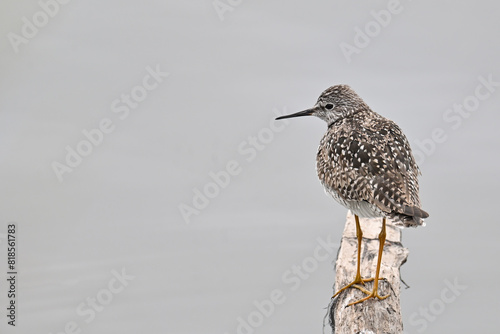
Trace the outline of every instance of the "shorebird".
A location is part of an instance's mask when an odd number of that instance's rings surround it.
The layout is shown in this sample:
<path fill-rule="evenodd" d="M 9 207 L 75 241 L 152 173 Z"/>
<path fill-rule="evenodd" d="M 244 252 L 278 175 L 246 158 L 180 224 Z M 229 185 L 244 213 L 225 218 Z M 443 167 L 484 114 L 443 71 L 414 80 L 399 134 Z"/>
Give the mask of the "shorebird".
<path fill-rule="evenodd" d="M 354 214 L 356 223 L 357 247 L 357 272 L 353 281 L 337 291 L 333 297 L 350 287 L 355 287 L 364 292 L 367 296 L 348 305 L 360 303 L 373 297 L 381 300 L 389 297 L 378 295 L 378 285 L 380 268 L 386 234 L 386 218 L 390 218 L 395 224 L 404 227 L 415 227 L 423 225 L 423 219 L 428 217 L 428 213 L 421 209 L 419 194 L 418 176 L 420 172 L 412 153 L 408 140 L 397 124 L 373 111 L 348 85 L 336 85 L 325 90 L 312 108 L 289 115 L 278 117 L 276 120 L 310 115 L 319 117 L 327 123 L 328 129 L 321 141 L 318 149 L 316 171 L 325 191 Z M 375 277 L 366 279 L 362 278 L 360 272 L 360 254 L 362 239 L 362 231 L 358 217 L 382 217 L 382 227 L 379 236 L 379 247 Z M 369 281 L 375 281 L 371 292 L 360 286 Z"/>

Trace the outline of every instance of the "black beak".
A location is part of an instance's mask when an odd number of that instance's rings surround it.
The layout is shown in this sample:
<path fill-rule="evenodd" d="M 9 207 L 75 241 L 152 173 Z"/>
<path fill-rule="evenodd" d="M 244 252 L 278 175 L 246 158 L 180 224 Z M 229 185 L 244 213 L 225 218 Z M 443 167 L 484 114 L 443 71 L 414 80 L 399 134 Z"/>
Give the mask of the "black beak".
<path fill-rule="evenodd" d="M 309 109 L 292 114 L 288 115 L 281 116 L 275 119 L 278 120 L 289 118 L 305 116 L 313 115 L 314 111 L 315 113 L 315 108 L 310 108 L 312 109 Z"/>

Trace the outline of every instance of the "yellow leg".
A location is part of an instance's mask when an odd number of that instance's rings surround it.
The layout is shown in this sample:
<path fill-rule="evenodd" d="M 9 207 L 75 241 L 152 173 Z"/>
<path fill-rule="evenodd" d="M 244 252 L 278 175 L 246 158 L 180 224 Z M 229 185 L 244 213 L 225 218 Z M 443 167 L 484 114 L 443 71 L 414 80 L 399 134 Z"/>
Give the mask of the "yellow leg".
<path fill-rule="evenodd" d="M 372 297 L 377 298 L 380 300 L 387 298 L 390 295 L 382 296 L 378 295 L 378 287 L 379 275 L 383 250 L 384 245 L 386 237 L 386 220 L 384 216 L 381 231 L 379 235 L 379 249 L 377 263 L 376 272 L 373 289 L 371 293 L 367 296 L 359 300 L 349 304 L 346 306 L 350 306 L 367 300 Z M 359 255 L 358 260 L 359 262 Z M 359 288 L 361 287 L 356 287 Z M 366 289 L 361 289 L 364 290 Z"/>
<path fill-rule="evenodd" d="M 360 284 L 364 285 L 365 282 L 368 282 L 373 280 L 373 278 L 367 279 L 363 279 L 361 278 L 360 269 L 360 264 L 361 246 L 363 234 L 360 225 L 359 221 L 359 217 L 355 214 L 356 230 L 356 234 L 358 243 L 357 258 L 357 270 L 355 278 L 353 281 L 336 292 L 332 298 L 336 297 L 338 294 L 350 287 L 356 284 Z M 355 287 L 368 294 L 370 294 L 370 292 L 365 289 L 361 287 L 355 286 Z"/>

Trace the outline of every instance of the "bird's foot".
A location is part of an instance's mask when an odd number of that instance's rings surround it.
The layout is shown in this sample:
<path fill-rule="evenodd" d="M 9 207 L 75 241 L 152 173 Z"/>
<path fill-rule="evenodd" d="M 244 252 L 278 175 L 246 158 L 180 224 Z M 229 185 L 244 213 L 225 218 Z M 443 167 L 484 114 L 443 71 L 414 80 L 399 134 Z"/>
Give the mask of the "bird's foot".
<path fill-rule="evenodd" d="M 351 303 L 346 306 L 351 306 L 356 304 L 361 303 L 371 298 L 377 298 L 380 300 L 382 300 L 388 298 L 390 294 L 383 296 L 379 295 L 378 293 L 378 289 L 377 285 L 374 285 L 373 290 L 370 292 L 363 288 L 363 287 L 356 285 L 352 285 L 355 287 L 359 289 L 364 292 L 367 296 L 361 299 Z"/>
<path fill-rule="evenodd" d="M 364 285 L 365 283 L 373 281 L 374 279 L 373 277 L 371 278 L 364 279 L 359 276 L 355 276 L 357 277 L 350 283 L 343 287 L 334 294 L 332 298 L 334 298 L 338 295 L 343 291 L 351 287 L 354 287 L 358 289 L 368 295 L 372 294 L 371 293 L 371 292 L 367 290 L 363 287 L 358 284 Z M 382 279 L 384 278 L 379 278 Z"/>

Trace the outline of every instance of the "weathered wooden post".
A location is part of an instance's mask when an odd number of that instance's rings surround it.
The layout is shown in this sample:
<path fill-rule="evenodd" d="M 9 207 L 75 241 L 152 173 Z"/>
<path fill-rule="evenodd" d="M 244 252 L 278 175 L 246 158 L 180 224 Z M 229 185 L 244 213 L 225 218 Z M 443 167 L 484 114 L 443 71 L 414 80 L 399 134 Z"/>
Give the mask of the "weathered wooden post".
<path fill-rule="evenodd" d="M 379 281 L 379 294 L 384 295 L 391 294 L 388 298 L 381 300 L 372 298 L 362 303 L 351 306 L 346 305 L 365 296 L 363 292 L 355 288 L 349 288 L 338 295 L 331 303 L 329 311 L 331 328 L 335 334 L 373 333 L 378 334 L 390 334 L 403 333 L 403 326 L 400 305 L 400 268 L 406 261 L 409 252 L 401 243 L 401 229 L 394 226 L 387 219 L 386 238 L 381 265 L 380 276 L 385 279 Z M 357 242 L 354 216 L 349 211 L 335 266 L 336 270 L 335 291 L 339 289 L 352 281 L 356 273 L 356 262 Z M 376 266 L 379 243 L 378 236 L 382 223 L 382 219 L 367 219 L 361 218 L 360 222 L 363 233 L 363 238 L 361 258 L 361 275 L 365 278 L 374 276 Z M 367 290 L 372 291 L 373 282 L 369 282 L 364 284 Z"/>

